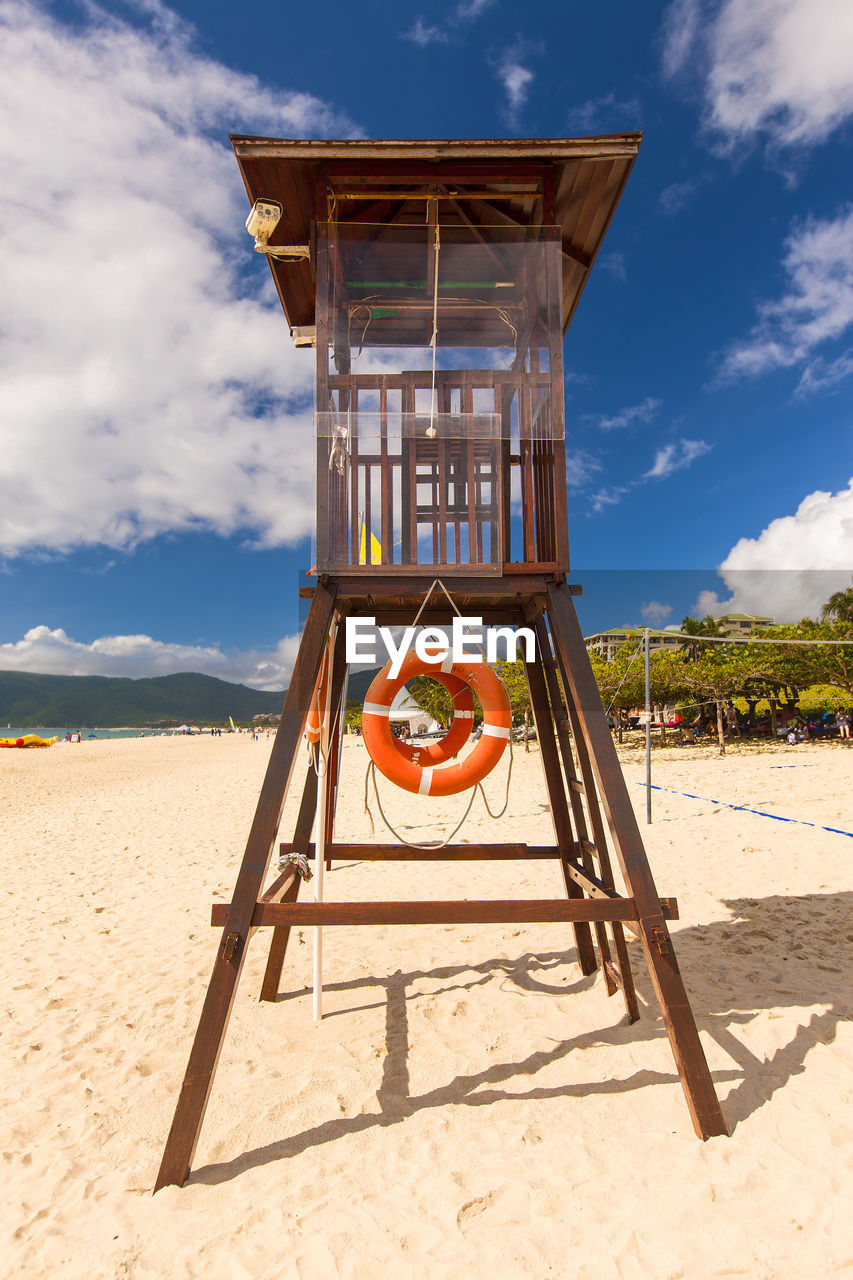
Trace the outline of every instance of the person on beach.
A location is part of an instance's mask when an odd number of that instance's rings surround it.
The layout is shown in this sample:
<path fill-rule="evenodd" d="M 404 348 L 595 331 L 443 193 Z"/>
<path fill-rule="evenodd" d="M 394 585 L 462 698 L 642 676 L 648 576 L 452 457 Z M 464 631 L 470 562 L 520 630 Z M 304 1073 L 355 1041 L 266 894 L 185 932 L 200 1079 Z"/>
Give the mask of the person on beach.
<path fill-rule="evenodd" d="M 839 730 L 839 735 L 841 739 L 850 739 L 850 712 L 840 707 L 836 716 L 836 720 Z"/>

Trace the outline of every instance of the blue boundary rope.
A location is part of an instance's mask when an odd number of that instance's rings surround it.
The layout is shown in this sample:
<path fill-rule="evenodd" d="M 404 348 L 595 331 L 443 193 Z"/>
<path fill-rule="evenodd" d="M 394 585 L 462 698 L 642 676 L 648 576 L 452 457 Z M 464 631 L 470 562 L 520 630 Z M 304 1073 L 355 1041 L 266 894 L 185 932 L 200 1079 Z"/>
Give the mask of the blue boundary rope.
<path fill-rule="evenodd" d="M 818 767 L 817 764 L 811 763 L 805 763 L 801 764 L 795 764 L 783 765 L 769 766 L 773 769 L 802 768 L 803 767 Z"/>
<path fill-rule="evenodd" d="M 777 815 L 763 811 L 756 810 L 744 805 L 736 805 L 716 799 L 678 791 L 674 789 L 652 784 L 651 789 L 670 793 L 729 808 L 733 810 L 747 812 L 782 822 L 805 826 L 853 838 L 853 832 L 846 831 L 802 820 Z M 641 781 L 636 784 L 645 788 L 647 783 Z"/>

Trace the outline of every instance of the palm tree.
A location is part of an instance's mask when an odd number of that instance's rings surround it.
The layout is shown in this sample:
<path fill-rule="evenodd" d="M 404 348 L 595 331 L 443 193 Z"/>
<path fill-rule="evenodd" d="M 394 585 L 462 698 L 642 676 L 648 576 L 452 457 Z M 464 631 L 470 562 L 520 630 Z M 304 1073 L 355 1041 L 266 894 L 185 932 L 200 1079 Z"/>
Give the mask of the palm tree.
<path fill-rule="evenodd" d="M 716 620 L 709 613 L 701 621 L 688 614 L 681 622 L 681 632 L 691 637 L 714 636 L 721 636 L 723 632 Z M 692 662 L 696 660 L 699 647 L 695 638 L 681 646 L 688 651 Z"/>
<path fill-rule="evenodd" d="M 702 634 L 702 623 L 696 618 L 690 615 L 686 615 L 682 620 L 680 629 L 682 633 L 691 636 L 697 636 Z M 695 661 L 697 656 L 697 647 L 695 642 L 687 642 L 680 647 L 688 652 L 690 661 Z"/>
<path fill-rule="evenodd" d="M 823 607 L 821 613 L 823 619 L 829 621 L 834 620 L 842 623 L 853 624 L 853 587 L 834 592 Z"/>
<path fill-rule="evenodd" d="M 443 685 L 427 676 L 417 676 L 408 681 L 408 689 L 413 699 L 424 712 L 446 729 L 451 723 L 453 712 L 453 701 L 451 695 Z"/>

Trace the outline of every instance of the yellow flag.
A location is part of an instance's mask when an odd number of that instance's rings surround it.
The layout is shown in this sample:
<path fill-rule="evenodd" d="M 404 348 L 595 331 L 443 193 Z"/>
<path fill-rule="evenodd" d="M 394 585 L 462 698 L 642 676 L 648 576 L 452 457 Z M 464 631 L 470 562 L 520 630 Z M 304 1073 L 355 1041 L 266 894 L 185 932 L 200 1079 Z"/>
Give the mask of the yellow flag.
<path fill-rule="evenodd" d="M 361 516 L 359 518 L 360 528 L 359 564 L 364 565 L 368 563 L 367 554 L 367 541 L 368 531 L 364 520 Z M 371 530 L 370 535 L 370 559 L 369 563 L 375 565 L 381 564 L 381 545 Z"/>

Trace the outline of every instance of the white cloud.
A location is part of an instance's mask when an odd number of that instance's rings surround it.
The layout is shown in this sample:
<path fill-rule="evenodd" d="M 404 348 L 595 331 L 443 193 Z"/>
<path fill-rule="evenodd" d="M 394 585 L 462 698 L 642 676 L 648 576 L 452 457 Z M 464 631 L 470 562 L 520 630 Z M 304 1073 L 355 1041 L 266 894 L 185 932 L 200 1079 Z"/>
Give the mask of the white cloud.
<path fill-rule="evenodd" d="M 603 95 L 592 98 L 569 110 L 566 127 L 569 131 L 580 134 L 606 133 L 633 130 L 639 127 L 638 122 L 641 115 L 640 102 L 635 98 L 620 100 L 613 91 Z"/>
<path fill-rule="evenodd" d="M 598 425 L 601 430 L 607 431 L 621 429 L 631 426 L 637 423 L 648 423 L 657 413 L 661 406 L 660 398 L 648 397 L 639 404 L 627 407 L 613 415 L 602 415 L 598 420 Z"/>
<path fill-rule="evenodd" d="M 706 123 L 728 147 L 764 136 L 775 146 L 808 145 L 822 142 L 853 114 L 853 7 L 845 0 L 718 0 L 703 4 L 698 0 L 675 0 L 665 15 L 663 34 L 663 70 L 668 77 L 689 72 L 702 75 Z"/>
<path fill-rule="evenodd" d="M 712 125 L 735 140 L 764 130 L 780 144 L 821 142 L 853 113 L 853 7 L 841 0 L 730 0 L 723 7 L 712 33 L 712 68 L 708 83 Z"/>
<path fill-rule="evenodd" d="M 267 545 L 302 536 L 311 527 L 311 356 L 293 350 L 264 264 L 252 258 L 244 231 L 245 195 L 226 137 L 230 128 L 306 137 L 352 128 L 309 94 L 276 92 L 199 54 L 174 14 L 156 3 L 143 7 L 151 23 L 144 31 L 91 9 L 88 28 L 71 28 L 21 0 L 6 0 L 0 7 L 0 217 L 7 231 L 0 252 L 3 322 L 0 331 L 0 551 L 12 554 L 37 545 L 60 550 L 96 542 L 122 548 L 165 531 L 201 527 L 225 534 L 242 528 Z M 238 272 L 249 263 L 251 285 Z"/>
<path fill-rule="evenodd" d="M 798 385 L 797 392 L 802 395 L 835 387 L 853 374 L 853 349 L 849 349 L 833 361 L 828 361 L 818 358 L 812 361 L 805 369 Z"/>
<path fill-rule="evenodd" d="M 664 620 L 672 613 L 673 606 L 652 600 L 642 605 L 640 609 L 641 615 L 645 621 L 659 627 Z"/>
<path fill-rule="evenodd" d="M 485 10 L 492 6 L 495 0 L 460 0 L 454 12 L 454 16 L 456 20 L 461 22 L 472 21 L 479 17 Z"/>
<path fill-rule="evenodd" d="M 597 266 L 606 271 L 612 275 L 621 282 L 625 282 L 627 278 L 627 274 L 624 254 L 617 252 L 600 254 L 597 260 Z"/>
<path fill-rule="evenodd" d="M 448 43 L 454 29 L 476 21 L 496 0 L 461 0 L 446 18 L 447 26 L 443 27 L 435 24 L 427 24 L 421 14 L 417 17 L 411 29 L 400 34 L 400 38 L 415 43 L 423 49 L 434 43 Z"/>
<path fill-rule="evenodd" d="M 819 345 L 842 335 L 853 322 L 853 208 L 849 208 L 833 219 L 809 219 L 794 224 L 787 239 L 783 267 L 788 279 L 787 290 L 779 300 L 760 303 L 758 321 L 748 338 L 732 347 L 725 355 L 720 376 L 727 380 L 806 363 Z M 807 365 L 799 389 L 805 392 L 839 380 L 850 372 L 849 353 L 828 367 L 818 359 Z"/>
<path fill-rule="evenodd" d="M 691 440 L 683 438 L 667 445 L 657 451 L 653 465 L 644 475 L 643 479 L 663 479 L 677 471 L 690 466 L 695 460 L 709 452 L 713 447 L 703 440 Z"/>
<path fill-rule="evenodd" d="M 526 102 L 530 86 L 534 78 L 534 73 L 524 65 L 518 52 L 507 51 L 496 68 L 496 73 L 504 88 L 506 95 L 505 113 L 511 125 L 515 125 Z"/>
<path fill-rule="evenodd" d="M 103 636 L 88 644 L 76 641 L 63 630 L 41 625 L 32 628 L 17 642 L 0 644 L 0 669 L 48 674 L 118 676 L 137 678 L 192 671 L 261 689 L 276 691 L 286 687 L 297 655 L 300 637 L 295 635 L 282 638 L 274 649 L 225 652 L 215 646 L 190 646 L 158 641 L 146 635 Z"/>
<path fill-rule="evenodd" d="M 401 38 L 412 42 L 423 48 L 432 43 L 446 43 L 449 38 L 446 32 L 436 25 L 426 25 L 422 17 L 418 16 L 410 30 L 401 34 Z"/>
<path fill-rule="evenodd" d="M 678 212 L 688 204 L 697 190 L 700 182 L 696 179 L 688 179 L 670 184 L 662 190 L 659 196 L 659 202 L 665 214 L 672 215 Z"/>
<path fill-rule="evenodd" d="M 695 49 L 701 26 L 701 0 L 673 0 L 664 16 L 662 57 L 664 74 L 668 77 L 673 77 L 683 70 Z"/>
<path fill-rule="evenodd" d="M 832 591 L 849 587 L 853 573 L 853 482 L 852 478 L 846 488 L 835 494 L 819 490 L 805 496 L 794 514 L 775 519 L 755 538 L 744 538 L 737 542 L 720 566 L 719 572 L 730 594 L 728 599 L 721 600 L 717 593 L 703 592 L 697 606 L 702 614 L 740 611 L 772 616 L 778 621 L 796 620 L 803 616 L 817 616 Z"/>
<path fill-rule="evenodd" d="M 650 469 L 636 478 L 619 485 L 606 486 L 591 496 L 591 513 L 596 514 L 619 503 L 631 491 L 652 481 L 665 479 L 673 473 L 688 467 L 696 460 L 710 451 L 713 446 L 701 440 L 691 440 L 682 438 L 657 450 L 654 461 Z"/>
<path fill-rule="evenodd" d="M 620 486 L 612 486 L 603 488 L 591 496 L 591 512 L 597 514 L 611 506 L 617 505 L 636 482 Z"/>
<path fill-rule="evenodd" d="M 601 471 L 601 464 L 597 459 L 587 452 L 582 450 L 572 450 L 567 453 L 566 465 L 568 488 L 577 489 L 584 487 L 597 472 Z"/>

